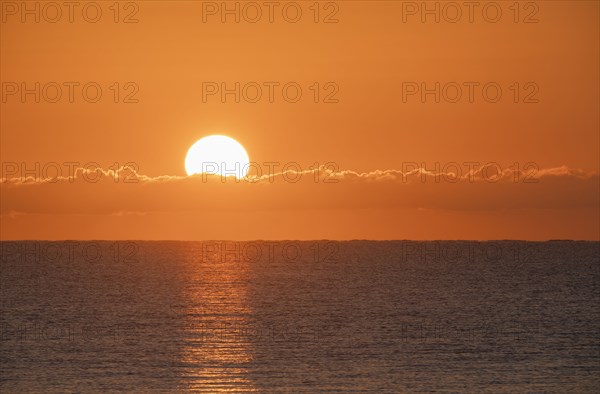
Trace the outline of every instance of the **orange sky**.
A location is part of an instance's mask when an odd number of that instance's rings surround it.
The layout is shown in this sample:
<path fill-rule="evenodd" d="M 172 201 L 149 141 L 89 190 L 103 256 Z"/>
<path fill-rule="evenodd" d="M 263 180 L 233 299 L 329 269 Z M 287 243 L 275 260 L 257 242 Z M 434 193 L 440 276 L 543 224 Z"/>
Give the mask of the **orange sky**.
<path fill-rule="evenodd" d="M 260 21 L 248 23 L 255 10 L 240 2 L 240 23 L 231 15 L 221 22 L 221 2 L 183 1 L 120 2 L 117 17 L 112 2 L 97 2 L 102 12 L 99 22 L 90 23 L 96 9 L 82 2 L 74 9 L 72 24 L 66 7 L 54 24 L 55 10 L 38 4 L 40 15 L 23 13 L 21 2 L 2 1 L 0 78 L 2 82 L 0 151 L 2 164 L 0 237 L 4 239 L 495 239 L 600 238 L 599 225 L 599 107 L 599 2 L 520 2 L 517 16 L 511 2 L 478 2 L 470 23 L 467 7 L 457 24 L 448 21 L 456 11 L 439 2 L 440 22 L 420 12 L 421 2 L 365 1 L 320 2 L 317 16 L 312 2 L 275 2 L 272 24 L 264 4 Z M 289 162 L 307 173 L 295 184 L 280 175 L 271 181 L 227 183 L 185 177 L 183 162 L 188 148 L 201 137 L 215 133 L 228 135 L 243 144 L 254 163 L 280 162 L 277 173 Z M 14 170 L 12 163 L 40 170 L 59 162 L 63 176 L 69 175 L 65 162 L 97 163 L 106 170 L 135 162 L 135 183 L 115 182 L 109 173 L 96 183 L 85 181 L 80 171 L 77 180 L 21 182 L 22 169 Z M 202 94 L 206 84 L 250 86 L 262 85 L 262 98 L 256 103 Z M 456 170 L 448 163 L 460 163 L 463 178 L 455 183 L 450 175 L 436 182 L 432 174 L 403 179 L 402 174 L 415 170 L 412 162 L 445 174 Z M 496 162 L 503 171 L 502 179 L 467 178 L 468 164 L 475 162 L 474 170 Z M 514 163 L 534 163 L 533 182 L 515 181 Z M 286 102 L 280 87 L 289 83 L 302 87 L 302 95 L 297 103 Z M 103 96 L 95 103 L 86 102 L 81 87 L 91 82 L 101 87 Z M 331 183 L 314 180 L 314 164 L 332 163 Z M 406 95 L 409 86 L 433 88 L 440 83 L 440 104 L 433 95 Z M 499 86 L 503 93 L 497 102 L 482 93 L 482 86 Z M 40 82 L 40 103 L 32 93 L 21 97 L 22 84 L 31 90 Z M 298 23 L 288 22 L 297 7 L 303 11 Z M 268 102 L 268 82 L 275 82 L 273 102 Z M 462 88 L 462 98 L 452 104 L 456 85 Z M 491 23 L 496 5 L 503 12 L 496 23 Z M 55 85 L 61 86 L 62 97 L 54 104 Z M 136 86 L 135 102 L 122 102 Z M 335 102 L 322 102 L 336 86 Z M 319 83 L 319 100 L 315 104 L 314 83 Z M 73 103 L 69 102 L 69 81 L 73 83 Z M 473 100 L 469 100 L 469 83 L 473 83 Z M 120 95 L 114 103 L 115 81 Z M 38 2 L 26 2 L 32 10 Z"/>

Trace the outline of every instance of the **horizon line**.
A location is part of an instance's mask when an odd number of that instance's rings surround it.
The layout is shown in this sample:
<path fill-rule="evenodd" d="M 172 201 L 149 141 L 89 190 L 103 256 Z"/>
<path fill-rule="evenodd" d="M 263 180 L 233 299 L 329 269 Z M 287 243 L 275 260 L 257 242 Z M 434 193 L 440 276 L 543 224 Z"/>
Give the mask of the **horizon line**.
<path fill-rule="evenodd" d="M 341 239 L 324 239 L 247 239 L 243 240 L 227 239 L 0 239 L 0 242 L 600 242 L 600 239 L 582 239 L 554 238 L 542 240 L 526 239 L 511 239 L 507 238 L 503 239 L 369 239 L 363 238 Z"/>

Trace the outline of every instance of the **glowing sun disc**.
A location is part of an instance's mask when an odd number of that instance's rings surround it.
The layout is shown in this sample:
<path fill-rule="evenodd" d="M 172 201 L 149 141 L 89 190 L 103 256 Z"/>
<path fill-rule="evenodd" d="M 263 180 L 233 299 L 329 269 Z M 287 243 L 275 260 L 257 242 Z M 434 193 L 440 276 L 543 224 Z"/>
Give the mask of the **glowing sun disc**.
<path fill-rule="evenodd" d="M 249 158 L 247 152 L 241 144 L 232 138 L 222 135 L 212 135 L 203 138 L 194 143 L 188 150 L 185 160 L 185 169 L 188 175 L 205 173 L 226 176 L 234 176 L 239 179 L 246 176 L 249 168 Z"/>

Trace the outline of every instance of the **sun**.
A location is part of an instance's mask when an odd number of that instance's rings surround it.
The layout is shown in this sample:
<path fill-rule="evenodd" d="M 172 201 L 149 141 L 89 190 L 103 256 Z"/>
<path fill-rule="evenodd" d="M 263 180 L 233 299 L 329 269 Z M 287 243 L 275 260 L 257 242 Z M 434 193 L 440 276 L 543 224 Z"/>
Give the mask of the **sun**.
<path fill-rule="evenodd" d="M 238 179 L 245 177 L 247 175 L 249 167 L 249 158 L 247 153 L 243 146 L 234 139 L 223 135 L 212 135 L 203 138 L 194 143 L 188 150 L 185 160 L 185 168 L 188 175 L 204 173 L 226 176 L 234 176 Z"/>

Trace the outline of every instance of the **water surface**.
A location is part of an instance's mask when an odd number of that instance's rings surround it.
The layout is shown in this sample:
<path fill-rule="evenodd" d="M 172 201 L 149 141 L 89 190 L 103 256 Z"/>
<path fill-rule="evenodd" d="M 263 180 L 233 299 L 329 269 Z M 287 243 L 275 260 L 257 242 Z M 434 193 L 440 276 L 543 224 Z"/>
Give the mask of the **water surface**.
<path fill-rule="evenodd" d="M 438 391 L 467 392 L 593 392 L 600 384 L 600 244 L 596 242 L 414 242 L 410 241 L 282 242 L 27 242 L 2 242 L 2 257 L 0 269 L 1 321 L 0 389 L 4 392 L 94 392 L 101 391 L 170 392 L 199 391 L 212 392 L 419 392 Z"/>

